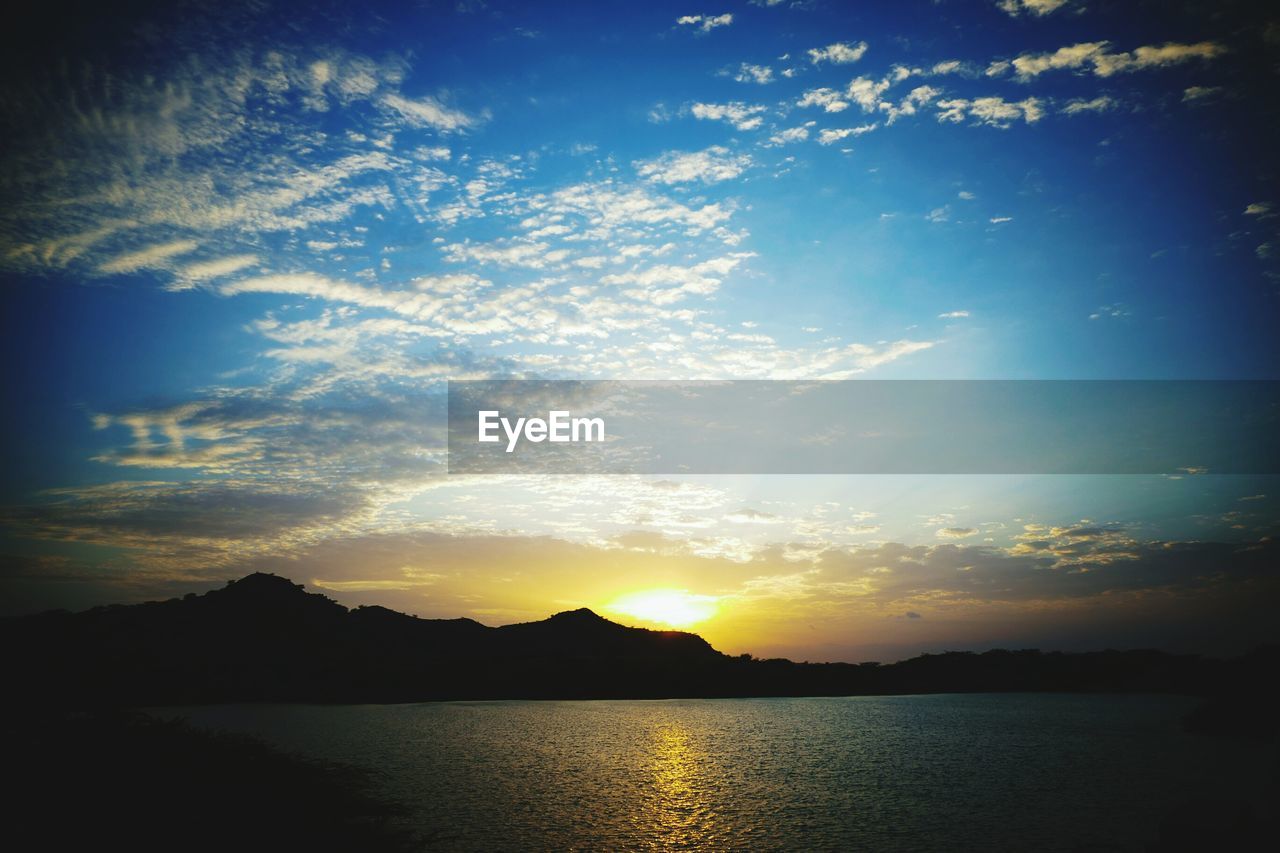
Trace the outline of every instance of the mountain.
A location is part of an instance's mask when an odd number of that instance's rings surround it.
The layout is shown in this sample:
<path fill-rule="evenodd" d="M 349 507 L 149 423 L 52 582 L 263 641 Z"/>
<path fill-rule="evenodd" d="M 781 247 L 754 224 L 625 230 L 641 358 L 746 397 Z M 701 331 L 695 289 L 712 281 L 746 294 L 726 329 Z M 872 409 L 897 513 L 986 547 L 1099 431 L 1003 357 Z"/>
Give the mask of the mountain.
<path fill-rule="evenodd" d="M 77 614 L 54 612 L 5 621 L 1 630 L 11 679 L 41 696 L 147 704 L 172 704 L 229 701 L 397 701 L 466 697 L 475 698 L 670 694 L 689 690 L 700 672 L 725 660 L 696 634 L 623 627 L 584 609 L 557 614 L 543 621 L 492 628 L 469 619 L 421 619 L 378 607 L 348 609 L 285 578 L 257 572 L 206 594 L 159 602 L 101 607 Z"/>
<path fill-rule="evenodd" d="M 693 633 L 624 627 L 581 608 L 534 622 L 491 628 L 469 619 L 421 619 L 378 607 L 349 609 L 278 576 L 258 572 L 210 592 L 162 602 L 101 607 L 75 614 L 59 611 L 0 622 L 6 681 L 30 702 L 64 705 L 155 705 L 247 701 L 372 702 L 515 698 L 630 698 L 818 695 L 1049 690 L 1220 693 L 1274 676 L 1278 656 L 1274 648 L 1234 662 L 1146 651 L 1063 654 L 1029 650 L 927 655 L 894 664 L 813 664 L 725 656 Z"/>

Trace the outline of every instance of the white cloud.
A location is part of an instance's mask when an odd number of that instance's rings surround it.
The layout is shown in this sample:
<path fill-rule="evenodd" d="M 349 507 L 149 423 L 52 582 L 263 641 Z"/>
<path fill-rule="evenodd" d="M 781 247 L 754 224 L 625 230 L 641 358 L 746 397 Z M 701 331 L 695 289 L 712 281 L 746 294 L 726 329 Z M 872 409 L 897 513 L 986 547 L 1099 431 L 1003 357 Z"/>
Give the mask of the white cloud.
<path fill-rule="evenodd" d="M 469 261 L 506 267 L 516 266 L 537 269 L 545 268 L 549 263 L 557 263 L 564 259 L 564 255 L 552 251 L 546 242 L 513 242 L 511 243 L 457 243 L 444 246 L 443 251 L 447 260 L 456 263 Z"/>
<path fill-rule="evenodd" d="M 1089 320 L 1120 319 L 1124 319 L 1131 316 L 1131 311 L 1122 303 L 1105 305 L 1100 306 L 1097 310 L 1089 315 Z"/>
<path fill-rule="evenodd" d="M 1157 46 L 1142 46 L 1131 52 L 1112 53 L 1108 51 L 1110 43 L 1105 40 L 1065 46 L 1051 53 L 1023 54 L 1012 60 L 1017 79 L 1024 82 L 1050 70 L 1091 68 L 1093 74 L 1099 77 L 1109 77 L 1115 74 L 1182 63 L 1195 59 L 1210 60 L 1226 52 L 1225 48 L 1216 42 L 1206 41 L 1193 44 L 1169 43 Z"/>
<path fill-rule="evenodd" d="M 864 41 L 856 43 L 834 43 L 822 48 L 816 48 L 808 50 L 811 63 L 815 65 L 825 61 L 834 64 L 847 64 L 855 62 L 861 59 L 868 49 L 867 43 Z"/>
<path fill-rule="evenodd" d="M 407 316 L 423 318 L 433 313 L 438 304 L 438 298 L 428 293 L 405 291 L 391 291 L 346 282 L 311 273 L 297 273 L 260 276 L 228 283 L 219 287 L 218 292 L 228 296 L 250 293 L 268 293 L 301 296 L 371 308 L 383 309 Z"/>
<path fill-rule="evenodd" d="M 666 184 L 697 182 L 708 184 L 736 178 L 753 164 L 749 155 L 735 154 L 723 146 L 712 146 L 702 151 L 694 152 L 671 151 L 649 161 L 638 161 L 634 164 L 639 175 L 652 182 Z"/>
<path fill-rule="evenodd" d="M 410 99 L 398 94 L 387 94 L 382 99 L 382 103 L 394 110 L 415 126 L 428 127 L 447 132 L 460 130 L 471 126 L 475 123 L 474 119 L 461 111 L 448 108 L 434 98 L 428 96 L 415 99 Z"/>
<path fill-rule="evenodd" d="M 850 104 L 843 93 L 830 88 L 820 88 L 806 91 L 797 102 L 798 107 L 821 106 L 827 112 L 839 112 L 848 108 Z"/>
<path fill-rule="evenodd" d="M 1023 54 L 1014 59 L 1011 64 L 1019 79 L 1026 80 L 1050 70 L 1067 69 L 1075 69 L 1093 61 L 1099 56 L 1104 55 L 1109 42 L 1104 41 L 1083 43 L 1063 47 L 1051 53 L 1031 54 Z"/>
<path fill-rule="evenodd" d="M 755 65 L 743 62 L 734 76 L 735 80 L 739 82 L 750 82 L 763 85 L 773 82 L 773 68 L 766 66 Z"/>
<path fill-rule="evenodd" d="M 891 81 L 887 78 L 877 82 L 865 77 L 859 77 L 852 80 L 845 91 L 848 98 L 861 106 L 864 112 L 873 112 L 878 108 L 880 101 L 880 95 L 891 86 Z"/>
<path fill-rule="evenodd" d="M 1043 117 L 1042 102 L 1033 97 L 1017 102 L 1008 102 L 999 97 L 984 97 L 971 100 L 961 99 L 939 100 L 937 118 L 941 122 L 945 121 L 959 123 L 970 117 L 974 123 L 1006 129 L 1015 121 L 1021 119 L 1028 123 L 1034 123 Z"/>
<path fill-rule="evenodd" d="M 677 18 L 677 25 L 696 27 L 699 32 L 706 33 L 715 28 L 730 25 L 733 21 L 733 15 L 728 13 L 713 16 L 705 15 L 687 15 Z"/>
<path fill-rule="evenodd" d="M 382 63 L 344 52 L 239 51 L 228 54 L 194 48 L 150 74 L 133 76 L 85 66 L 73 96 L 70 84 L 52 83 L 48 102 L 59 105 L 48 119 L 63 129 L 51 142 L 15 139 L 13 202 L 0 211 L 0 265 L 34 271 L 69 271 L 89 277 L 144 270 L 167 271 L 167 287 L 180 290 L 233 271 L 229 259 L 261 254 L 263 241 L 288 231 L 298 236 L 273 247 L 272 262 L 292 269 L 315 260 L 296 256 L 310 242 L 337 242 L 327 226 L 346 220 L 359 207 L 424 211 L 426 197 L 449 185 L 450 177 L 424 162 L 438 159 L 441 152 L 419 145 L 418 129 L 458 129 L 473 119 L 430 100 L 411 100 L 398 92 L 404 66 L 397 59 Z M 328 137 L 325 114 L 334 109 L 360 107 L 348 131 Z M 415 176 L 398 198 L 386 179 L 394 172 Z M 395 154 L 392 138 L 407 137 L 403 154 Z M 435 204 L 423 217 L 442 215 L 447 205 Z"/>
<path fill-rule="evenodd" d="M 1000 224 L 1012 221 L 1014 218 L 1007 216 L 997 216 L 989 219 L 989 224 Z"/>
<path fill-rule="evenodd" d="M 824 129 L 819 133 L 818 140 L 819 144 L 827 146 L 851 136 L 855 137 L 872 131 L 876 129 L 878 125 L 876 123 L 872 123 L 856 127 L 835 129 Z"/>
<path fill-rule="evenodd" d="M 942 313 L 937 316 L 941 319 L 955 319 L 966 318 L 970 316 L 970 312 L 967 310 L 955 310 L 948 312 Z"/>
<path fill-rule="evenodd" d="M 109 274 L 117 274 L 135 272 L 142 269 L 164 266 L 170 258 L 192 252 L 200 245 L 195 240 L 177 240 L 120 255 L 104 262 L 97 267 L 99 272 Z"/>
<path fill-rule="evenodd" d="M 655 194 L 642 187 L 620 187 L 610 182 L 575 184 L 558 190 L 547 198 L 533 200 L 551 213 L 581 217 L 586 234 L 599 239 L 608 239 L 621 232 L 633 235 L 639 229 L 652 229 L 668 226 L 680 227 L 686 235 L 695 235 L 722 225 L 732 213 L 720 202 L 689 206 Z"/>
<path fill-rule="evenodd" d="M 778 146 L 807 140 L 810 134 L 810 128 L 817 123 L 811 121 L 802 125 L 782 130 L 772 135 L 769 140 L 769 144 L 773 146 Z"/>
<path fill-rule="evenodd" d="M 1256 202 L 1248 205 L 1244 210 L 1244 214 L 1251 216 L 1265 217 L 1271 214 L 1273 206 L 1270 202 Z"/>
<path fill-rule="evenodd" d="M 1011 16 L 1016 16 L 1025 13 L 1038 17 L 1044 16 L 1049 14 L 1065 5 L 1069 0 L 998 0 L 997 6 Z"/>
<path fill-rule="evenodd" d="M 762 124 L 761 114 L 765 111 L 765 107 L 756 105 L 750 105 L 739 102 L 732 102 L 725 104 L 699 103 L 692 104 L 690 111 L 695 118 L 706 120 L 721 120 L 729 122 L 737 129 L 743 131 L 755 129 Z"/>
<path fill-rule="evenodd" d="M 1223 87 L 1213 86 L 1193 86 L 1185 88 L 1182 99 L 1183 103 L 1202 104 L 1211 101 L 1224 92 Z"/>
<path fill-rule="evenodd" d="M 925 85 L 914 88 L 896 105 L 888 101 L 881 101 L 878 105 L 879 111 L 886 116 L 886 124 L 892 124 L 902 115 L 914 115 L 920 107 L 925 106 L 940 95 L 941 91 L 933 87 Z"/>
<path fill-rule="evenodd" d="M 258 256 L 251 254 L 242 254 L 192 263 L 175 270 L 175 280 L 169 289 L 187 289 L 209 280 L 226 276 L 260 263 Z"/>
<path fill-rule="evenodd" d="M 1089 100 L 1077 99 L 1068 102 L 1061 111 L 1065 115 L 1073 115 L 1088 112 L 1106 112 L 1116 108 L 1118 102 L 1111 97 L 1103 95 Z"/>
<path fill-rule="evenodd" d="M 657 305 L 669 305 L 690 295 L 708 296 L 718 289 L 724 277 L 744 260 L 753 257 L 754 253 L 735 253 L 721 257 L 710 259 L 691 266 L 661 264 L 630 272 L 607 275 L 599 279 L 602 285 L 637 285 L 631 289 L 623 291 L 623 295 L 633 299 L 649 301 Z"/>

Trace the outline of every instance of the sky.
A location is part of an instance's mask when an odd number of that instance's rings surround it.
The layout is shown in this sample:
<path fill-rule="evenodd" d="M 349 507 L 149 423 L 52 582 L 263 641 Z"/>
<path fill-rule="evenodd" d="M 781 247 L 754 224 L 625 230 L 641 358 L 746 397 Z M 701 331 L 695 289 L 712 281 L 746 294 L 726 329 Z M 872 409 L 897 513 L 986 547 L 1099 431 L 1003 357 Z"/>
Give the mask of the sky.
<path fill-rule="evenodd" d="M 507 624 L 584 606 L 628 624 L 695 629 L 723 651 L 810 660 L 888 660 L 949 649 L 1150 647 L 1225 654 L 1275 640 L 1278 498 L 1275 478 L 1179 472 L 1158 476 L 448 476 L 444 464 L 447 379 L 1279 379 L 1280 230 L 1279 15 L 1262 3 L 1101 3 L 1096 0 L 589 2 L 260 3 L 52 3 L 5 33 L 0 88 L 0 254 L 6 375 L 0 556 L 4 614 L 152 599 L 210 589 L 253 570 L 280 573 L 349 605 L 380 604 L 420 615 Z"/>

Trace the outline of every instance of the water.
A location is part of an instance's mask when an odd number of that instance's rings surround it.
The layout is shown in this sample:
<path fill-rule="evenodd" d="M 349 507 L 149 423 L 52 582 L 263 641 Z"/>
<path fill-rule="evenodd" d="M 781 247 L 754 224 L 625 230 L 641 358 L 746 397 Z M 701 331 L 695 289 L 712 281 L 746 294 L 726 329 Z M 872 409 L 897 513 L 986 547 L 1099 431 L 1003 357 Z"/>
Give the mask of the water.
<path fill-rule="evenodd" d="M 373 768 L 386 794 L 410 807 L 409 821 L 430 847 L 467 850 L 582 849 L 600 850 L 773 849 L 840 850 L 1140 850 L 1156 838 L 1161 820 L 1187 799 L 1260 797 L 1273 761 L 1249 743 L 1184 734 L 1178 721 L 1196 702 L 1179 697 L 1021 694 L 778 699 L 565 702 L 471 702 L 378 706 L 224 706 L 179 709 L 195 725 L 252 733 L 289 750 Z"/>

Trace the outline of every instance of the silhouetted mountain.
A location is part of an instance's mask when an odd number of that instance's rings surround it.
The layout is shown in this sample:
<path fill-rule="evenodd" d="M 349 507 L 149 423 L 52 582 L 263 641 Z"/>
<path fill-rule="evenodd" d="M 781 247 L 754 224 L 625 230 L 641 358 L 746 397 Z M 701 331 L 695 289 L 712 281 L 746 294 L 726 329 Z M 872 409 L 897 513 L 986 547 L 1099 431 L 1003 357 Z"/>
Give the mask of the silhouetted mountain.
<path fill-rule="evenodd" d="M 1064 654 L 1031 650 L 927 655 L 894 664 L 807 664 L 722 655 L 695 634 L 624 627 L 585 609 L 563 612 L 541 621 L 491 628 L 469 619 L 421 619 L 378 607 L 347 608 L 275 575 L 253 574 L 203 595 L 137 605 L 101 607 L 77 614 L 60 611 L 5 621 L 0 628 L 10 682 L 33 701 L 77 705 L 153 705 L 238 701 L 382 702 L 464 698 L 566 698 L 830 695 L 905 693 L 1027 691 L 1137 691 L 1240 695 L 1273 679 L 1280 656 L 1274 647 L 1233 662 L 1147 651 Z"/>

